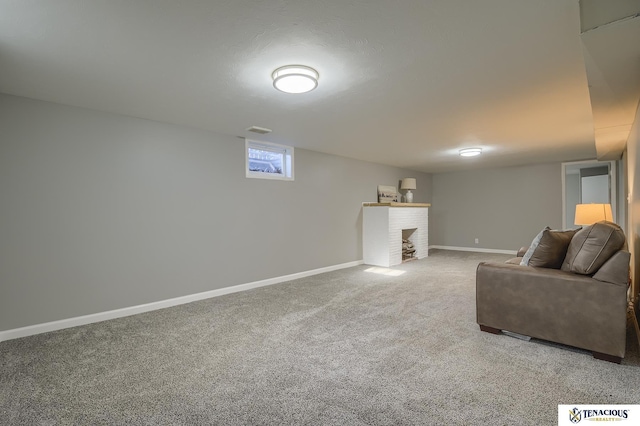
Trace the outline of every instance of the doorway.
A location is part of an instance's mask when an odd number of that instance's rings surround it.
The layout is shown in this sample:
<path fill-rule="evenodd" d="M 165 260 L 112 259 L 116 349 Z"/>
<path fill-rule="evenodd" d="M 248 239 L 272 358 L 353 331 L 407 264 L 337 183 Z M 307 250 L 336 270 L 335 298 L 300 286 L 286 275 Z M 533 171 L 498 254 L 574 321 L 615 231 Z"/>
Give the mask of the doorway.
<path fill-rule="evenodd" d="M 616 161 L 593 161 L 568 162 L 562 164 L 563 221 L 563 229 L 574 228 L 578 227 L 574 223 L 576 205 L 594 203 L 611 204 L 614 223 L 618 223 L 617 194 L 617 180 Z"/>

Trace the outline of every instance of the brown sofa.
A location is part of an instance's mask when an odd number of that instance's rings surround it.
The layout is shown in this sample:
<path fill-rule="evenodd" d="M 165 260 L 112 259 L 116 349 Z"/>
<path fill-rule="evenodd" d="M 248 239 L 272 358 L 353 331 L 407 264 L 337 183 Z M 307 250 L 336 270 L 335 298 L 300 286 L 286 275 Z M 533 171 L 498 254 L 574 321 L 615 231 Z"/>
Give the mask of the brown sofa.
<path fill-rule="evenodd" d="M 545 228 L 536 238 L 526 253 L 518 252 L 522 256 L 504 263 L 480 263 L 477 268 L 476 291 L 477 321 L 483 331 L 499 334 L 502 330 L 585 349 L 593 352 L 595 358 L 620 363 L 625 354 L 626 331 L 627 293 L 629 278 L 629 257 L 623 231 L 616 224 L 602 221 L 575 231 L 555 231 Z"/>

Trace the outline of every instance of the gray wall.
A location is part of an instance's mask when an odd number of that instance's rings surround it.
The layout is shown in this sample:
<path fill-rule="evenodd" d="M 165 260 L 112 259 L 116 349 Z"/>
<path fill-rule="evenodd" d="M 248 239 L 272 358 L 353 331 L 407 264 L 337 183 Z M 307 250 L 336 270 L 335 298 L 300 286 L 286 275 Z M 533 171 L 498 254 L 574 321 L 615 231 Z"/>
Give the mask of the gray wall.
<path fill-rule="evenodd" d="M 431 175 L 298 149 L 295 150 L 295 182 L 245 179 L 243 139 L 168 124 L 120 116 L 0 94 L 0 331 L 156 301 L 362 259 L 361 202 L 375 201 L 377 184 L 397 184 L 402 177 L 416 176 L 415 202 L 431 202 Z"/>
<path fill-rule="evenodd" d="M 562 225 L 562 208 L 561 163 L 549 164 L 433 174 L 433 186 L 432 207 L 430 211 L 430 245 L 511 250 L 516 251 L 520 246 L 528 245 L 538 232 L 547 225 L 558 230 Z M 474 243 L 475 238 L 479 238 L 479 245 Z"/>

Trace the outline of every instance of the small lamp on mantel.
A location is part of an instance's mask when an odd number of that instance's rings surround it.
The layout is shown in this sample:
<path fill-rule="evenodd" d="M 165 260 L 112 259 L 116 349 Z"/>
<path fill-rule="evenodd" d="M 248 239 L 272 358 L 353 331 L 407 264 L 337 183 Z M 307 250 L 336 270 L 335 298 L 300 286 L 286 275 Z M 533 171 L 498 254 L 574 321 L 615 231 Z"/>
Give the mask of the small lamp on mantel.
<path fill-rule="evenodd" d="M 408 203 L 412 203 L 413 201 L 413 193 L 410 191 L 416 189 L 416 179 L 414 178 L 403 178 L 402 181 L 401 185 L 401 189 L 403 189 L 407 190 L 405 197 L 406 202 Z"/>
<path fill-rule="evenodd" d="M 611 204 L 576 204 L 575 220 L 574 221 L 576 225 L 590 225 L 603 220 L 613 222 Z"/>

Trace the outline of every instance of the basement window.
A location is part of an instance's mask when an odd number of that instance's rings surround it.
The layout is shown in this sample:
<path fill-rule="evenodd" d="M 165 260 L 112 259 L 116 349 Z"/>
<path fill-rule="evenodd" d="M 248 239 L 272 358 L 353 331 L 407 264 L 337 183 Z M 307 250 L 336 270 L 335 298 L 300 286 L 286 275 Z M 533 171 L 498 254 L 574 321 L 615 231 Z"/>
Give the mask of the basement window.
<path fill-rule="evenodd" d="M 245 150 L 246 178 L 253 178 L 271 179 L 288 180 L 294 180 L 293 170 L 294 154 L 294 148 L 289 146 L 280 145 L 266 142 L 261 142 L 245 139 Z"/>

